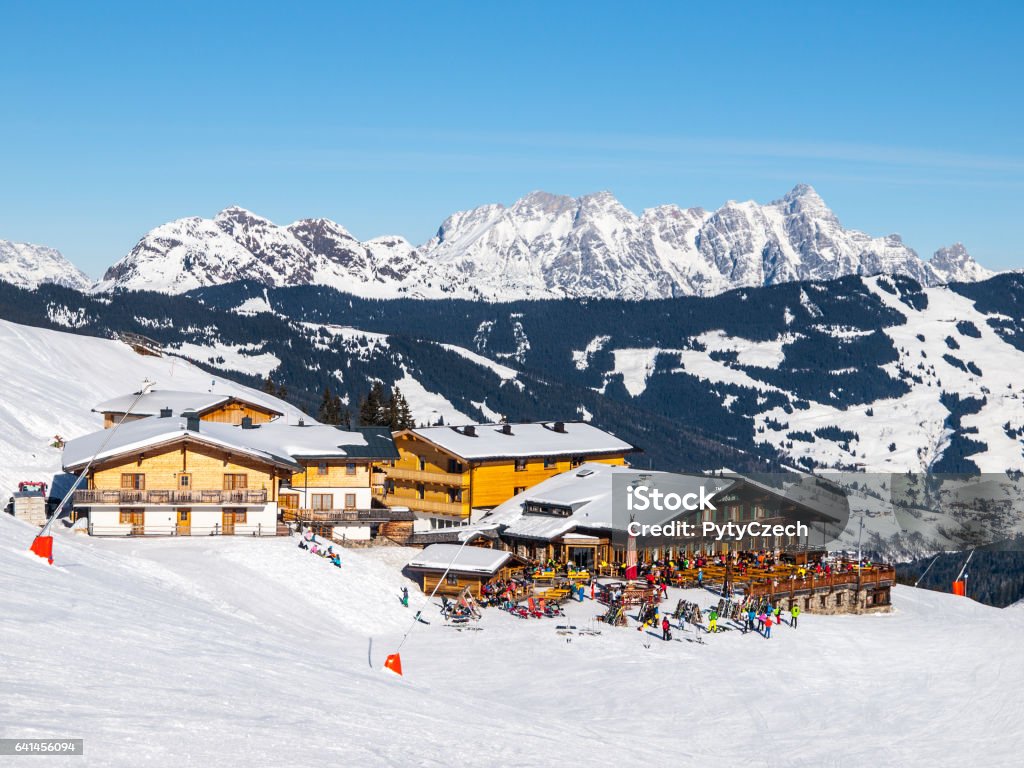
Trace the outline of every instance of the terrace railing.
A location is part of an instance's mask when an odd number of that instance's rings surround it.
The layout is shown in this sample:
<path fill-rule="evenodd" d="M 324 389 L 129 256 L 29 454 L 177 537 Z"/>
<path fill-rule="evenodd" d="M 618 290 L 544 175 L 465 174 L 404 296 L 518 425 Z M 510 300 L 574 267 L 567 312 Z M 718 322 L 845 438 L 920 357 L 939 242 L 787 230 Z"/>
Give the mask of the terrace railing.
<path fill-rule="evenodd" d="M 268 499 L 268 490 L 157 490 L 96 489 L 75 491 L 74 501 L 75 505 L 116 505 L 120 506 L 143 505 L 162 505 L 185 506 L 238 504 L 242 505 L 265 504 Z"/>

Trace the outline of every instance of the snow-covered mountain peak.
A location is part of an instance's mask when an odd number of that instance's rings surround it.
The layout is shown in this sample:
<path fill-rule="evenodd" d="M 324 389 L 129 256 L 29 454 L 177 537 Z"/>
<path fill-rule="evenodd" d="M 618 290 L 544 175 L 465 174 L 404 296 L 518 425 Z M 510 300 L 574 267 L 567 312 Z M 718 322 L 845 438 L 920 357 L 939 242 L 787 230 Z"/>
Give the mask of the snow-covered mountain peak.
<path fill-rule="evenodd" d="M 952 245 L 938 249 L 929 261 L 929 265 L 935 272 L 940 282 L 974 282 L 986 279 L 994 275 L 994 272 L 983 267 L 974 260 L 963 244 L 958 242 Z"/>
<path fill-rule="evenodd" d="M 213 219 L 179 220 L 149 232 L 132 253 L 110 271 L 108 286 L 175 291 L 228 280 L 253 279 L 276 285 L 321 284 L 368 296 L 458 297 L 493 300 L 570 296 L 609 297 L 633 299 L 685 295 L 712 295 L 729 289 L 801 280 L 827 280 L 850 274 L 903 273 L 925 284 L 976 279 L 990 275 L 960 248 L 943 249 L 927 264 L 897 235 L 877 237 L 845 228 L 813 187 L 799 183 L 781 198 L 767 204 L 730 201 L 714 211 L 670 205 L 652 207 L 636 215 L 607 190 L 575 197 L 535 190 L 508 206 L 496 202 L 449 215 L 429 241 L 414 249 L 404 238 L 391 236 L 360 242 L 344 227 L 326 218 L 304 219 L 283 227 L 237 205 L 224 209 Z M 159 254 L 173 254 L 177 260 L 157 264 Z"/>
<path fill-rule="evenodd" d="M 4 240 L 0 240 L 0 280 L 25 288 L 33 289 L 44 283 L 52 283 L 79 290 L 86 290 L 92 283 L 89 277 L 71 263 L 56 249 L 45 246 Z"/>

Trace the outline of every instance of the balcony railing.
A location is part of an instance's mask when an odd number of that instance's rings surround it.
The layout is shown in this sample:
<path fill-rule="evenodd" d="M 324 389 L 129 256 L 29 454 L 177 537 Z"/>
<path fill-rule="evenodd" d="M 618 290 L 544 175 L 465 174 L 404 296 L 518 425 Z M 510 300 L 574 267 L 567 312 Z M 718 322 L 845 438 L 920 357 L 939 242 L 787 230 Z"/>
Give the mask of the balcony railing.
<path fill-rule="evenodd" d="M 464 513 L 463 503 L 459 502 L 444 502 L 400 496 L 390 494 L 382 497 L 378 497 L 380 501 L 389 507 L 407 507 L 412 510 L 424 512 L 457 516 L 461 517 Z"/>
<path fill-rule="evenodd" d="M 80 505 L 169 505 L 180 506 L 242 504 L 265 504 L 268 499 L 268 490 L 129 490 L 123 489 L 101 490 L 79 490 L 75 492 L 74 503 Z"/>
<path fill-rule="evenodd" d="M 282 517 L 285 522 L 314 522 L 318 523 L 347 522 L 377 522 L 410 521 L 414 519 L 413 513 L 407 509 L 396 510 L 380 508 L 370 509 L 317 510 L 309 509 L 287 509 L 282 511 Z"/>
<path fill-rule="evenodd" d="M 436 484 L 461 487 L 464 483 L 468 483 L 467 475 L 453 473 L 406 469 L 394 467 L 386 467 L 385 472 L 388 479 Z"/>

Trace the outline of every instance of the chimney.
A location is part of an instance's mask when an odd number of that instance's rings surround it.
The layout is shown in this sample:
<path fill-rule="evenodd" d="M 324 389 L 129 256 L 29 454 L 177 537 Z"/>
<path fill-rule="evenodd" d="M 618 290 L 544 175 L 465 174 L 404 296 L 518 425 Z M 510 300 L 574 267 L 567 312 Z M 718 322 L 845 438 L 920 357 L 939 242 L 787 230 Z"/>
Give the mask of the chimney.
<path fill-rule="evenodd" d="M 298 424 L 296 424 L 300 427 L 304 427 L 305 425 L 303 417 L 298 419 Z"/>
<path fill-rule="evenodd" d="M 553 426 L 553 431 L 560 433 L 566 433 L 565 423 L 561 421 L 556 421 Z"/>
<path fill-rule="evenodd" d="M 502 425 L 501 432 L 506 435 L 511 435 L 513 434 L 511 425 L 507 423 Z"/>
<path fill-rule="evenodd" d="M 160 418 L 169 418 L 173 415 L 172 408 L 165 407 L 160 410 L 159 415 Z"/>
<path fill-rule="evenodd" d="M 476 433 L 475 426 L 473 425 L 466 425 L 463 430 L 463 434 L 466 436 L 475 437 Z"/>
<path fill-rule="evenodd" d="M 254 425 L 251 416 L 244 416 L 241 421 L 241 429 L 253 429 Z"/>
<path fill-rule="evenodd" d="M 199 424 L 200 420 L 198 414 L 193 410 L 186 410 L 181 414 L 185 419 L 185 426 L 186 430 L 198 432 L 200 428 Z"/>

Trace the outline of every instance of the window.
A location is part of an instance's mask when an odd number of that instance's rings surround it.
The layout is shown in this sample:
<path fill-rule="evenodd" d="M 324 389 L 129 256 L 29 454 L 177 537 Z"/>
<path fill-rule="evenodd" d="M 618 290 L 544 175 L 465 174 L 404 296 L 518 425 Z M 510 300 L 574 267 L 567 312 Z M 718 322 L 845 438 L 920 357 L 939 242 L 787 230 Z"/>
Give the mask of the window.
<path fill-rule="evenodd" d="M 515 471 L 519 472 L 520 471 L 527 471 L 527 459 L 515 459 Z"/>
<path fill-rule="evenodd" d="M 417 494 L 417 498 L 421 500 L 425 498 L 425 488 L 423 484 L 418 484 L 416 490 Z"/>
<path fill-rule="evenodd" d="M 344 501 L 345 509 L 355 509 L 356 505 L 356 494 L 352 493 L 346 493 L 344 496 Z"/>
<path fill-rule="evenodd" d="M 449 502 L 453 503 L 457 503 L 462 501 L 462 489 L 448 489 L 448 496 Z"/>
<path fill-rule="evenodd" d="M 583 456 L 573 456 L 570 461 L 571 468 L 573 468 L 583 465 Z"/>
<path fill-rule="evenodd" d="M 419 456 L 418 462 L 419 470 L 421 471 L 425 471 L 426 467 L 426 462 L 424 458 L 420 457 Z"/>
<path fill-rule="evenodd" d="M 525 492 L 526 488 L 527 487 L 521 486 L 514 488 L 514 495 L 517 495 L 521 493 Z"/>
<path fill-rule="evenodd" d="M 180 490 L 189 490 L 191 487 L 191 474 L 183 473 L 178 475 L 178 485 Z"/>
<path fill-rule="evenodd" d="M 234 523 L 237 524 L 246 524 L 247 514 L 245 509 L 224 509 L 223 514 L 225 518 L 233 517 Z"/>
<path fill-rule="evenodd" d="M 545 469 L 549 469 L 557 467 L 557 462 L 556 458 L 552 457 L 545 457 L 543 461 L 543 465 Z"/>
<path fill-rule="evenodd" d="M 328 511 L 333 509 L 333 494 L 321 493 L 315 493 L 311 495 L 312 503 L 312 509 L 315 511 Z"/>
<path fill-rule="evenodd" d="M 317 467 L 317 475 L 323 476 L 328 474 L 328 466 L 326 461 L 319 461 Z"/>
<path fill-rule="evenodd" d="M 231 490 L 246 489 L 248 478 L 246 474 L 230 473 L 225 473 L 223 477 L 223 490 Z"/>
<path fill-rule="evenodd" d="M 463 463 L 455 459 L 448 459 L 448 472 L 450 473 L 461 474 L 463 471 Z"/>
<path fill-rule="evenodd" d="M 178 517 L 179 521 L 184 523 L 189 521 L 189 510 L 179 510 Z"/>
<path fill-rule="evenodd" d="M 141 490 L 145 490 L 145 474 L 135 473 L 123 473 L 121 476 L 121 489 Z"/>
<path fill-rule="evenodd" d="M 352 476 L 356 475 L 357 469 L 356 463 L 352 462 L 348 462 L 346 465 L 346 475 Z"/>
<path fill-rule="evenodd" d="M 128 524 L 132 523 L 132 512 L 129 510 L 121 510 L 119 514 L 119 522 L 122 524 Z"/>
<path fill-rule="evenodd" d="M 450 586 L 458 586 L 458 577 L 456 574 L 448 573 L 446 576 L 446 584 Z"/>

